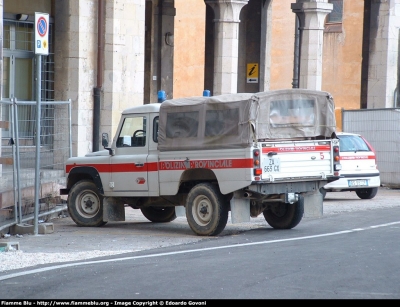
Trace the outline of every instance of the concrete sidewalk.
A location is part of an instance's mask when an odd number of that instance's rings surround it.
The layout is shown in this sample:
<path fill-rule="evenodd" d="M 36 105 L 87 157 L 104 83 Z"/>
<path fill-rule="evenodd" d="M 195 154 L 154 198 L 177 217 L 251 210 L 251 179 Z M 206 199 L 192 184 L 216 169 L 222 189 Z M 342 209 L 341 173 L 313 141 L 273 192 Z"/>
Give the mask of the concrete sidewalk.
<path fill-rule="evenodd" d="M 15 252 L 0 252 L 0 272 L 12 269 L 46 263 L 70 261 L 150 249 L 174 245 L 187 244 L 206 239 L 213 239 L 213 237 L 201 237 L 193 233 L 188 224 L 185 217 L 179 217 L 171 223 L 153 223 L 149 221 L 139 211 L 126 206 L 126 222 L 109 222 L 105 226 L 96 228 L 84 227 L 78 227 L 70 217 L 63 217 L 51 220 L 54 229 L 53 233 L 35 235 L 27 234 L 20 236 L 16 235 L 0 239 L 0 243 L 18 243 L 19 250 Z M 323 216 L 361 210 L 369 210 L 390 207 L 400 206 L 400 189 L 389 189 L 382 187 L 375 198 L 371 200 L 360 200 L 354 192 L 345 192 L 327 193 L 323 209 Z M 239 224 L 232 224 L 230 220 L 220 236 L 230 236 L 251 229 L 268 227 L 262 214 L 256 218 L 252 218 L 250 222 Z"/>

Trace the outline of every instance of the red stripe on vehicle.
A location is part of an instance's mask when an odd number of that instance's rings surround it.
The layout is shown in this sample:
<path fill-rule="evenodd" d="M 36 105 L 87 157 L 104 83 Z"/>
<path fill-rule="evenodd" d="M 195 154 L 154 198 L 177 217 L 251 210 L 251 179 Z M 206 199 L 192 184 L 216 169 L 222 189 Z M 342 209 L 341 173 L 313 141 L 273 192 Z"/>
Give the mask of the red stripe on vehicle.
<path fill-rule="evenodd" d="M 149 172 L 158 171 L 158 163 L 156 162 L 152 162 L 150 163 L 146 163 L 147 165 L 147 169 Z"/>
<path fill-rule="evenodd" d="M 343 160 L 375 160 L 375 156 L 340 156 L 340 159 Z"/>
<path fill-rule="evenodd" d="M 215 160 L 197 160 L 183 161 L 185 160 L 177 161 L 163 161 L 159 163 L 160 167 L 160 171 L 165 170 L 184 170 L 190 168 L 224 169 L 247 168 L 253 168 L 253 159 L 217 159 Z M 136 167 L 133 163 L 105 164 L 78 164 L 66 165 L 66 173 L 69 173 L 74 167 L 91 167 L 96 169 L 100 173 L 113 173 L 136 172 L 147 172 L 158 171 L 158 162 L 152 162 L 150 163 L 145 163 L 143 167 Z"/>
<path fill-rule="evenodd" d="M 314 146 L 310 145 L 312 146 L 298 146 L 278 147 L 268 147 L 262 148 L 262 152 L 263 154 L 267 154 L 270 152 L 284 153 L 289 152 L 295 153 L 298 152 L 315 152 L 326 151 L 330 151 L 331 147 L 328 145 L 320 145 Z"/>
<path fill-rule="evenodd" d="M 149 172 L 154 171 L 158 171 L 158 169 L 157 162 L 153 162 L 151 163 L 146 163 L 141 167 L 137 167 L 134 163 L 130 163 L 108 164 L 79 164 L 66 165 L 66 173 L 69 173 L 73 168 L 78 167 L 91 167 L 95 169 L 100 173 L 113 173 L 136 172 L 142 172 L 144 171 Z"/>
<path fill-rule="evenodd" d="M 160 162 L 160 171 L 167 170 L 183 170 L 191 168 L 195 168 L 218 169 L 227 169 L 248 168 L 252 168 L 254 163 L 253 159 L 218 159 L 214 160 L 197 160 L 183 161 L 164 161 Z"/>

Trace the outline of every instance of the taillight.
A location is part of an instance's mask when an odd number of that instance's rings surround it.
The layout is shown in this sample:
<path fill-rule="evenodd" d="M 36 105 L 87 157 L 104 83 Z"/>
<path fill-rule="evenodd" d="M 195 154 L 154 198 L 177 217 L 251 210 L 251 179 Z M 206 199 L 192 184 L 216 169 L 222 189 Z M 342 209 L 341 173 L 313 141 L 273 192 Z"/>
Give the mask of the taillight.
<path fill-rule="evenodd" d="M 256 169 L 254 169 L 254 176 L 261 176 L 262 174 L 262 169 L 260 168 Z"/>
<path fill-rule="evenodd" d="M 339 141 L 340 140 L 337 139 L 333 140 L 333 160 L 334 166 L 333 164 L 335 175 L 339 174 L 337 172 L 341 170 L 342 168 L 341 164 L 340 163 L 340 152 Z"/>
<path fill-rule="evenodd" d="M 253 170 L 254 176 L 258 176 L 262 175 L 261 163 L 260 160 L 260 150 L 258 149 L 254 149 L 253 152 L 253 166 L 254 172 Z"/>

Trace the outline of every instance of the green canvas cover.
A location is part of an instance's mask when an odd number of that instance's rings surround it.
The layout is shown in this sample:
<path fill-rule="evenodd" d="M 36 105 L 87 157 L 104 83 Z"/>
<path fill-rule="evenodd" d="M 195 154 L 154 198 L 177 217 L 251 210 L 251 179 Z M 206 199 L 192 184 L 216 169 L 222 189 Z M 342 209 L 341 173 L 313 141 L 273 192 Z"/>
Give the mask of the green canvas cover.
<path fill-rule="evenodd" d="M 228 94 L 209 97 L 192 97 L 167 100 L 162 103 L 160 107 L 158 145 L 159 151 L 189 150 L 235 148 L 246 147 L 254 142 L 281 139 L 302 139 L 312 137 L 323 137 L 330 138 L 335 131 L 336 125 L 333 99 L 328 92 L 299 89 L 288 89 L 264 92 Z"/>

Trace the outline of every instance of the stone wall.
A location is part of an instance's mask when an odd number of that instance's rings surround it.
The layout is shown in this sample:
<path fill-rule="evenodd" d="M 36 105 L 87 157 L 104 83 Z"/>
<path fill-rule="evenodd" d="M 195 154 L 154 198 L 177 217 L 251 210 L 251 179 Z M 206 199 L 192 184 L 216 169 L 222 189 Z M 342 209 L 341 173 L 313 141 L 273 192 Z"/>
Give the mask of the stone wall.
<path fill-rule="evenodd" d="M 97 85 L 97 57 L 98 53 L 97 26 L 97 18 L 98 0 L 85 1 L 65 0 L 55 2 L 56 41 L 55 52 L 55 88 L 56 100 L 72 99 L 72 154 L 80 156 L 92 151 L 93 145 L 93 91 Z M 105 1 L 105 27 L 104 70 L 101 99 L 100 122 L 100 134 L 107 131 L 112 137 L 116 130 L 121 112 L 125 108 L 143 104 L 144 62 L 144 24 L 145 0 L 139 1 L 132 0 L 120 1 Z"/>

